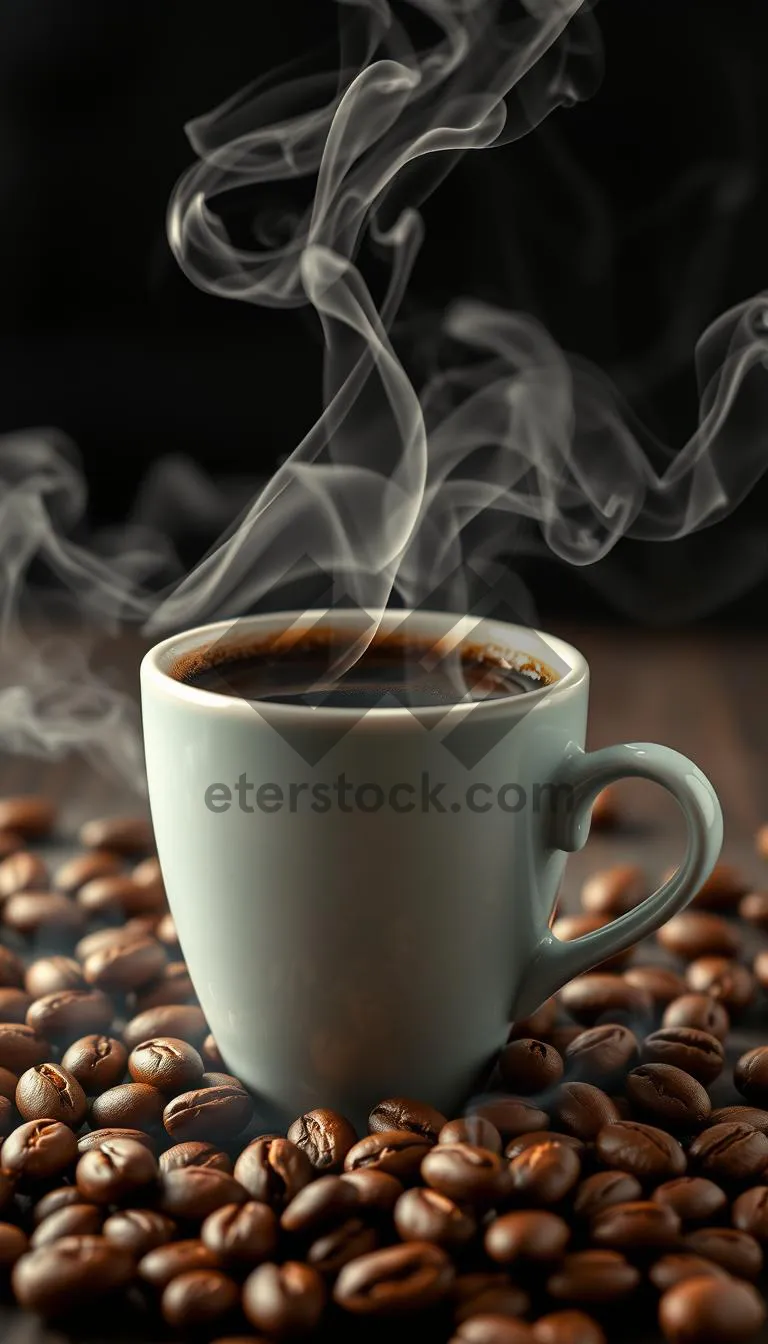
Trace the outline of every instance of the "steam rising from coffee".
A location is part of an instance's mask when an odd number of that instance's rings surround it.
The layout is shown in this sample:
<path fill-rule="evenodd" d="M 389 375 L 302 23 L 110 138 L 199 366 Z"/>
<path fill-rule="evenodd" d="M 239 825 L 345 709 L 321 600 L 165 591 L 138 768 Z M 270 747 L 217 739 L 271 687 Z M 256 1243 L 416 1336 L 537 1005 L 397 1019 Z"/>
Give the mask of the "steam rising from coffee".
<path fill-rule="evenodd" d="M 598 371 L 567 356 L 534 319 L 458 296 L 434 332 L 432 377 L 417 390 L 408 371 L 408 328 L 399 317 L 424 230 L 418 208 L 464 153 L 490 149 L 533 132 L 554 111 L 592 92 L 598 80 L 600 44 L 591 6 L 581 0 L 339 0 L 339 63 L 326 73 L 282 68 L 186 128 L 198 162 L 179 181 L 168 209 L 168 240 L 180 266 L 196 286 L 219 296 L 273 308 L 312 307 L 325 337 L 323 411 L 305 438 L 190 573 L 182 573 L 160 531 L 166 510 L 154 509 L 156 527 L 134 525 L 84 543 L 74 537 L 85 510 L 84 482 L 72 447 L 54 433 L 23 434 L 0 442 L 0 573 L 3 573 L 0 746 L 54 756 L 76 746 L 106 760 L 134 782 L 142 773 L 132 704 L 65 642 L 43 647 L 19 626 L 19 604 L 53 578 L 56 604 L 74 603 L 84 623 L 113 631 L 130 622 L 151 636 L 252 610 L 288 579 L 330 575 L 336 594 L 375 614 L 393 602 L 466 609 L 471 578 L 502 557 L 545 551 L 584 567 L 607 555 L 621 538 L 674 541 L 725 517 L 747 494 L 766 467 L 763 425 L 768 410 L 768 303 L 763 295 L 728 311 L 704 333 L 695 352 L 701 414 L 690 441 L 672 453 L 642 430 Z M 193 504 L 201 486 L 192 469 L 159 467 L 155 475 L 165 491 L 181 469 Z M 295 192 L 297 205 L 275 211 L 273 192 Z M 258 352 L 254 352 L 254 388 L 258 386 Z"/>

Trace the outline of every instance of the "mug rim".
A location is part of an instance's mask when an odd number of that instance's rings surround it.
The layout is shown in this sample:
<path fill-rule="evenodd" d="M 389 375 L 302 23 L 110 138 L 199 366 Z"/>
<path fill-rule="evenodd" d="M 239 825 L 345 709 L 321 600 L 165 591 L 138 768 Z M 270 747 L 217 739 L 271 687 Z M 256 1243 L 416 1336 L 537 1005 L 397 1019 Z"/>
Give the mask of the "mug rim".
<path fill-rule="evenodd" d="M 466 634 L 483 643 L 482 629 L 512 632 L 520 638 L 507 641 L 519 652 L 526 652 L 525 639 L 540 644 L 567 664 L 567 671 L 554 681 L 524 694 L 448 705 L 369 707 L 361 717 L 360 707 L 296 705 L 266 701 L 270 718 L 304 716 L 307 722 L 321 726 L 347 717 L 361 725 L 367 722 L 392 725 L 422 723 L 467 715 L 490 715 L 528 712 L 531 708 L 574 688 L 588 678 L 587 658 L 574 646 L 559 637 L 528 626 L 460 613 L 392 608 L 382 614 L 380 626 L 394 625 L 411 616 L 415 620 L 415 632 L 437 633 L 442 625 L 450 632 L 469 622 Z M 243 618 L 225 619 L 184 630 L 155 644 L 142 658 L 140 673 L 142 688 L 150 687 L 194 708 L 231 714 L 258 711 L 259 701 L 232 696 L 175 679 L 167 669 L 170 661 L 233 630 L 298 628 L 304 621 L 309 628 L 359 619 L 360 612 L 354 609 L 309 609 L 261 613 Z"/>

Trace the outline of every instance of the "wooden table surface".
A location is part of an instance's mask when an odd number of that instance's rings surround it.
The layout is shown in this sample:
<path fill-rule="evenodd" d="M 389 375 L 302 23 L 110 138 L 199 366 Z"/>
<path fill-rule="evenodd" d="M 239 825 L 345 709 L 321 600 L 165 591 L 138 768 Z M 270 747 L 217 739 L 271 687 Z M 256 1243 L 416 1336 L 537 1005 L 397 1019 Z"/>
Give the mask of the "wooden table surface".
<path fill-rule="evenodd" d="M 588 746 L 595 748 L 623 741 L 659 741 L 688 755 L 709 775 L 721 799 L 726 821 L 725 857 L 741 865 L 755 889 L 768 887 L 768 865 L 754 853 L 754 830 L 768 818 L 768 638 L 744 634 L 694 633 L 684 635 L 562 627 L 552 631 L 580 647 L 591 664 L 592 686 Z M 564 888 L 564 907 L 576 909 L 579 885 L 589 871 L 620 861 L 640 862 L 655 879 L 682 853 L 683 829 L 675 804 L 659 788 L 635 781 L 620 785 L 620 798 L 626 806 L 627 821 L 616 833 L 591 837 L 584 852 L 570 858 Z M 64 854 L 77 825 L 88 816 L 136 808 L 137 796 L 124 784 L 106 781 L 78 758 L 52 763 L 5 757 L 0 760 L 0 794 L 33 791 L 52 792 L 61 803 L 61 836 L 51 855 L 52 861 Z M 1 1344 L 61 1344 L 65 1341 L 127 1339 L 153 1344 L 166 1336 L 129 1311 L 115 1321 L 111 1308 L 97 1311 L 70 1335 L 9 1308 L 0 1308 Z M 758 1005 L 734 1042 L 736 1052 L 767 1039 L 768 1003 Z M 137 689 L 140 647 L 127 641 L 118 654 L 128 685 Z M 609 1329 L 609 1344 L 626 1339 L 625 1320 Z M 717 1105 L 734 1098 L 722 1080 L 713 1091 Z M 654 1331 L 645 1334 L 644 1344 L 657 1344 Z M 664 961 L 654 946 L 653 958 Z M 759 1338 L 768 1342 L 768 1329 Z"/>

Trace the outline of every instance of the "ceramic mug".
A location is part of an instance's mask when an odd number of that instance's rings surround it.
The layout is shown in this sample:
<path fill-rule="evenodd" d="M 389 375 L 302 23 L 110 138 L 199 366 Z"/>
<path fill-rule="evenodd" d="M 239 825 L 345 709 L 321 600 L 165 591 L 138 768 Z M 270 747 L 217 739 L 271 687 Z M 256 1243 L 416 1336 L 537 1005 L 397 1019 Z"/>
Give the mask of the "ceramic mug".
<path fill-rule="evenodd" d="M 151 813 L 170 906 L 195 989 L 223 1058 L 261 1099 L 264 1118 L 284 1121 L 318 1105 L 334 1107 L 358 1121 L 377 1100 L 395 1094 L 422 1098 L 455 1115 L 504 1041 L 511 1019 L 528 1015 L 567 981 L 629 947 L 686 905 L 710 873 L 722 843 L 722 814 L 712 786 L 695 764 L 665 746 L 635 743 L 584 753 L 590 673 L 584 656 L 562 641 L 518 626 L 439 613 L 409 614 L 409 632 L 429 641 L 470 639 L 537 667 L 551 681 L 528 693 L 452 706 L 345 708 L 252 702 L 184 683 L 172 675 L 182 659 L 216 645 L 327 625 L 351 636 L 360 627 L 360 612 L 271 614 L 203 627 L 166 640 L 147 653 L 140 672 Z M 641 904 L 605 927 L 565 944 L 549 928 L 567 853 L 583 847 L 597 791 L 625 775 L 651 779 L 672 793 L 687 820 L 687 849 L 680 868 Z M 384 616 L 384 633 L 403 622 L 404 612 Z"/>

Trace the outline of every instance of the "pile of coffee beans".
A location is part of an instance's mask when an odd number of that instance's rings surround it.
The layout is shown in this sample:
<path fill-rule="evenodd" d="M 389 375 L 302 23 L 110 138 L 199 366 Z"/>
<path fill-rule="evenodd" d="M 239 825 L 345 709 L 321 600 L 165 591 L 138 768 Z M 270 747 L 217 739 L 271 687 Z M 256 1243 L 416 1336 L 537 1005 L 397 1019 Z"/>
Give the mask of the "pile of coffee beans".
<path fill-rule="evenodd" d="M 43 797 L 0 799 L 0 1276 L 20 1307 L 68 1326 L 100 1303 L 145 1311 L 147 1334 L 228 1341 L 390 1339 L 394 1324 L 426 1344 L 600 1344 L 661 1333 L 672 1344 L 747 1344 L 767 1321 L 761 1280 L 768 1237 L 768 1044 L 733 1055 L 731 1031 L 768 985 L 768 951 L 747 962 L 745 930 L 768 930 L 768 894 L 753 892 L 737 871 L 721 862 L 689 910 L 668 922 L 649 957 L 644 947 L 572 982 L 527 1021 L 514 1023 L 485 1092 L 459 1117 L 442 1116 L 425 1100 L 386 1097 L 371 1109 L 365 1134 L 328 1108 L 300 1115 L 284 1134 L 261 1132 L 252 1097 L 223 1063 L 198 1005 L 178 945 L 147 823 L 138 817 L 93 820 L 80 831 L 82 851 L 53 873 L 36 842 L 53 828 L 56 809 Z M 583 914 L 556 920 L 557 936 L 571 939 L 608 922 L 644 898 L 650 886 L 642 870 L 626 865 L 593 874 L 582 890 Z M 714 1105 L 711 1092 L 730 1076 L 740 1104 Z M 603 828 L 615 822 L 615 801 L 606 794 L 595 816 Z"/>

